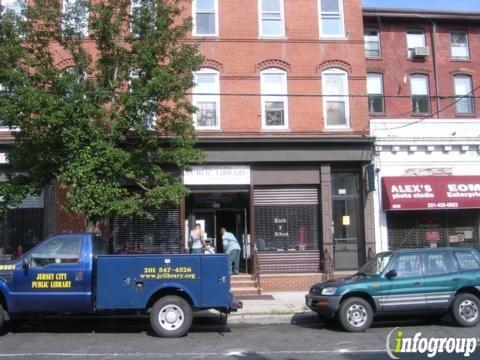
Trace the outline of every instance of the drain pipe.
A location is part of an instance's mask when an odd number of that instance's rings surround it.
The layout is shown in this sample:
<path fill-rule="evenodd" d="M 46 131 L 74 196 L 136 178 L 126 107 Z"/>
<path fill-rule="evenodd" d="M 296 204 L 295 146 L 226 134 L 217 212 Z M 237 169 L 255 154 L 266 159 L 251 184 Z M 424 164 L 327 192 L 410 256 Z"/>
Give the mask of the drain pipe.
<path fill-rule="evenodd" d="M 431 37 L 432 47 L 432 59 L 434 68 L 435 90 L 436 94 L 435 94 L 437 113 L 437 118 L 440 118 L 440 99 L 439 86 L 438 67 L 436 55 L 436 41 L 437 29 L 437 25 L 435 21 L 431 19 L 432 27 L 432 33 Z"/>

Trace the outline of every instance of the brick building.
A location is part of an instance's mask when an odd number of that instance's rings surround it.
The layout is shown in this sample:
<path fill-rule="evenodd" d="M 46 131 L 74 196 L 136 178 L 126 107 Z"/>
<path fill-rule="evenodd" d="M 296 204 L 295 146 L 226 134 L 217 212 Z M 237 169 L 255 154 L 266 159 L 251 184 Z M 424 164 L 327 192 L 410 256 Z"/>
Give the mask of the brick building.
<path fill-rule="evenodd" d="M 395 248 L 418 246 L 466 246 L 479 247 L 480 203 L 480 140 L 480 124 L 478 114 L 480 107 L 479 91 L 480 77 L 480 14 L 466 14 L 449 12 L 411 11 L 376 9 L 364 9 L 365 45 L 370 121 L 370 134 L 376 138 L 375 157 L 378 190 L 374 195 L 375 211 L 376 247 L 377 251 Z"/>
<path fill-rule="evenodd" d="M 191 188 L 191 194 L 179 208 L 154 209 L 155 222 L 134 218 L 112 218 L 114 247 L 140 251 L 146 248 L 167 252 L 183 251 L 188 243 L 188 234 L 193 224 L 202 223 L 209 241 L 221 251 L 220 227 L 224 226 L 243 243 L 242 270 L 250 273 L 255 262 L 262 275 L 264 289 L 304 289 L 322 275 L 324 254 L 333 259 L 334 270 L 353 270 L 363 263 L 374 246 L 373 239 L 372 195 L 365 190 L 365 168 L 372 159 L 373 142 L 368 133 L 368 108 L 365 99 L 365 80 L 366 68 L 364 56 L 362 7 L 360 0 L 194 0 L 185 7 L 185 16 L 193 16 L 194 27 L 190 38 L 185 40 L 199 43 L 206 62 L 195 74 L 197 86 L 192 90 L 192 101 L 200 109 L 194 119 L 200 147 L 206 153 L 206 163 L 183 175 L 183 182 Z M 54 231 L 67 231 L 83 229 L 83 219 L 64 213 L 60 208 L 63 195 L 58 186 L 52 186 L 45 192 L 42 237 Z"/>

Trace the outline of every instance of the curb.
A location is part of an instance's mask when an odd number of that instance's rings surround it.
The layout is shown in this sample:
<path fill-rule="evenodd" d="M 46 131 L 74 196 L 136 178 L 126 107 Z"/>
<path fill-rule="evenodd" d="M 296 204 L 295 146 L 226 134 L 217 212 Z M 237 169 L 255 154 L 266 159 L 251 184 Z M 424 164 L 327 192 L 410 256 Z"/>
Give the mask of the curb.
<path fill-rule="evenodd" d="M 226 320 L 226 324 L 231 325 L 275 325 L 298 324 L 316 324 L 321 322 L 317 315 L 311 312 L 290 312 L 292 313 L 280 314 L 256 313 L 239 314 L 237 313 L 229 314 Z M 217 314 L 207 313 L 198 314 L 196 318 L 198 322 L 214 322 L 221 321 Z"/>

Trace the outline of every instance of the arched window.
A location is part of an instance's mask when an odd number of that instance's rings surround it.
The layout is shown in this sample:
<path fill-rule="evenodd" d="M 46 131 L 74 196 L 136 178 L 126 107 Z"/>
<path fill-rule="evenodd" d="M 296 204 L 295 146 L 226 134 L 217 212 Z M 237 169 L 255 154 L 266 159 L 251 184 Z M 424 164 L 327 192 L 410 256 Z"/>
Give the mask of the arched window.
<path fill-rule="evenodd" d="M 260 75 L 261 79 L 261 94 L 262 128 L 267 129 L 288 129 L 288 111 L 287 88 L 287 73 L 283 70 L 276 68 L 269 68 L 262 71 Z"/>
<path fill-rule="evenodd" d="M 195 86 L 193 90 L 193 103 L 198 109 L 194 117 L 194 124 L 196 129 L 216 130 L 220 129 L 220 91 L 219 72 L 216 70 L 208 68 L 202 68 L 194 74 Z"/>
<path fill-rule="evenodd" d="M 323 111 L 325 126 L 327 128 L 350 128 L 349 119 L 348 75 L 344 70 L 336 68 L 331 68 L 322 72 L 323 105 Z"/>

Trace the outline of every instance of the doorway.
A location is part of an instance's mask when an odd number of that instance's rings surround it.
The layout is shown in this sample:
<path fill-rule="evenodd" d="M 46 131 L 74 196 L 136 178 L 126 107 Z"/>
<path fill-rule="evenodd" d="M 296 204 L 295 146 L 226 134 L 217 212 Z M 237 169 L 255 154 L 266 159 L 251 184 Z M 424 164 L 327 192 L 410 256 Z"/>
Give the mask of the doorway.
<path fill-rule="evenodd" d="M 248 220 L 249 210 L 249 194 L 248 190 L 242 191 L 232 191 L 192 190 L 187 202 L 186 213 L 187 211 L 185 234 L 190 234 L 190 231 L 197 223 L 201 225 L 206 235 L 206 242 L 213 247 L 218 254 L 224 252 L 220 230 L 223 227 L 234 235 L 238 241 L 241 248 L 240 272 L 248 272 L 249 268 L 248 262 L 250 251 Z"/>

